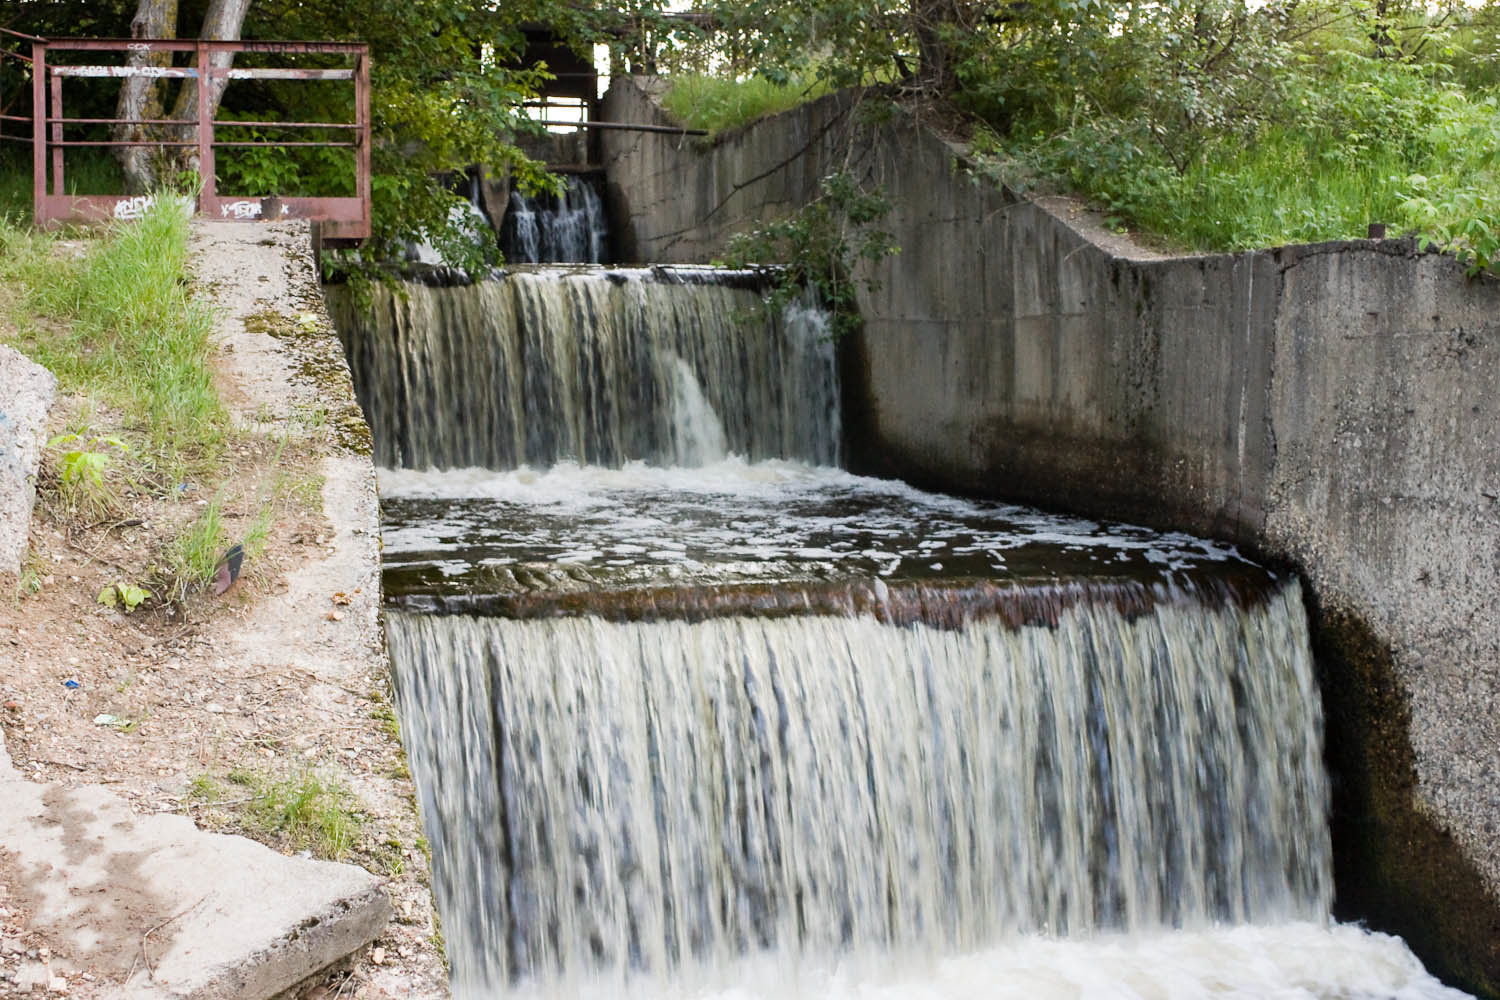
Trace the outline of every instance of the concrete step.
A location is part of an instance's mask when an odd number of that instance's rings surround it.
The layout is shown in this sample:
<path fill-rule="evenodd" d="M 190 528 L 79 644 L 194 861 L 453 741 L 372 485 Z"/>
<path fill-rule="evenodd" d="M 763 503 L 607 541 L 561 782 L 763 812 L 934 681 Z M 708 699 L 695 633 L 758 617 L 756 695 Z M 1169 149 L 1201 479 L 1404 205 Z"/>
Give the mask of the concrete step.
<path fill-rule="evenodd" d="M 202 832 L 187 818 L 165 814 L 137 816 L 123 799 L 100 786 L 67 787 L 23 780 L 0 746 L 0 884 L 6 904 L 25 912 L 28 931 L 43 935 L 51 943 L 52 961 L 64 968 L 87 968 L 125 983 L 122 996 L 133 998 L 237 998 L 262 1000 L 294 985 L 373 940 L 385 927 L 391 908 L 378 878 L 355 866 L 284 856 L 247 838 Z"/>

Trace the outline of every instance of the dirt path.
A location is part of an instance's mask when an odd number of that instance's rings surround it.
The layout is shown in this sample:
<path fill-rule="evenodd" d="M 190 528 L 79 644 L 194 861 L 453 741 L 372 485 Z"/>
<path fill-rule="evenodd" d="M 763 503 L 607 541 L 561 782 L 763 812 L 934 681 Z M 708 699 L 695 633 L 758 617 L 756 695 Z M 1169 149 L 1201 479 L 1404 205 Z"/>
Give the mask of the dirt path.
<path fill-rule="evenodd" d="M 170 501 L 134 497 L 120 522 L 81 527 L 42 507 L 33 523 L 30 556 L 20 585 L 0 601 L 0 725 L 12 763 L 26 778 L 72 786 L 105 785 L 141 813 L 180 813 L 211 829 L 241 832 L 289 853 L 335 854 L 384 878 L 395 916 L 382 937 L 338 973 L 306 985 L 305 996 L 443 997 L 448 990 L 435 935 L 424 842 L 395 728 L 379 621 L 378 512 L 368 438 L 319 295 L 303 226 L 198 224 L 193 235 L 197 280 L 217 301 L 220 387 L 240 427 L 219 501 L 231 536 L 269 504 L 275 507 L 267 546 L 224 597 L 192 595 L 182 610 L 123 613 L 97 603 L 100 591 L 120 579 L 144 579 L 158 552 L 163 525 L 183 523 L 210 501 L 198 484 L 184 483 Z M 0 996 L 22 988 L 7 972 L 24 959 L 47 966 L 49 986 L 61 980 L 72 996 L 110 996 L 130 973 L 125 959 L 139 950 L 119 943 L 83 952 L 32 919 L 25 899 L 10 893 L 0 864 Z M 69 399 L 54 407 L 54 424 L 68 419 Z"/>

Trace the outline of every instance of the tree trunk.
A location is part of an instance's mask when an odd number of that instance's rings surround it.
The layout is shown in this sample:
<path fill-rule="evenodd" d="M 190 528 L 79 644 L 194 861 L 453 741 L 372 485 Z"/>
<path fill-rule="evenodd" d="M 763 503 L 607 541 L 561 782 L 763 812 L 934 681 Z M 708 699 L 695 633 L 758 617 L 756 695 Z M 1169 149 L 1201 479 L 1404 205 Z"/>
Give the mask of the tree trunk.
<path fill-rule="evenodd" d="M 917 83 L 921 89 L 943 93 L 951 92 L 954 86 L 956 69 L 947 34 L 962 27 L 962 0 L 910 0 L 910 12 L 912 27 L 918 47 Z"/>
<path fill-rule="evenodd" d="M 123 79 L 115 118 L 130 121 L 163 117 L 160 80 L 147 76 L 134 76 Z M 137 12 L 131 23 L 131 37 L 139 39 L 173 38 L 176 34 L 178 0 L 139 0 Z M 143 194 L 154 188 L 158 176 L 156 151 L 148 146 L 121 146 L 113 148 L 123 171 L 128 193 Z M 131 141 L 149 138 L 159 130 L 143 125 L 117 125 L 112 136 L 116 141 Z M 135 67 L 170 65 L 170 53 L 129 52 L 127 65 Z"/>
<path fill-rule="evenodd" d="M 199 37 L 205 40 L 236 40 L 240 38 L 243 22 L 252 0 L 211 0 Z M 198 88 L 200 81 L 187 80 L 179 92 L 171 117 L 178 120 L 195 123 L 190 127 L 180 130 L 179 138 L 185 141 L 196 142 L 198 138 L 197 118 L 198 114 Z M 213 114 L 219 106 L 228 82 L 227 77 L 215 77 L 209 90 L 209 114 Z M 184 147 L 179 159 L 183 169 L 197 170 L 200 166 L 196 147 Z M 215 53 L 210 56 L 210 64 L 216 69 L 229 69 L 233 62 L 233 53 Z"/>

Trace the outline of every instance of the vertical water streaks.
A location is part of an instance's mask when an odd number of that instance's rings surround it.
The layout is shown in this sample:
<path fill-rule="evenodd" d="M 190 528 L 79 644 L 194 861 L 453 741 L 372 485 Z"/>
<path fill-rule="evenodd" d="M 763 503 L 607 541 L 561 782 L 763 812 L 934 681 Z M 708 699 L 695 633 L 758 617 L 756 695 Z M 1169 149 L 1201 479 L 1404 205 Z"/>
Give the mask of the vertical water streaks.
<path fill-rule="evenodd" d="M 517 191 L 511 192 L 500 236 L 501 249 L 506 263 L 604 263 L 607 255 L 608 235 L 603 202 L 593 182 L 577 175 L 566 177 L 566 185 L 561 196 L 545 195 L 526 196 Z"/>
<path fill-rule="evenodd" d="M 827 616 L 609 623 L 588 616 L 526 621 L 391 614 L 388 629 L 403 719 L 421 720 L 406 736 L 434 851 L 435 885 L 444 913 L 456 989 L 477 995 L 516 979 L 552 983 L 590 975 L 666 977 L 681 965 L 715 966 L 755 952 L 820 956 L 863 950 L 956 952 L 1025 932 L 1075 936 L 1108 929 L 1201 928 L 1217 922 L 1323 921 L 1331 890 L 1320 723 L 1298 586 L 1292 583 L 1255 607 L 1166 603 L 1130 619 L 1111 606 L 1077 605 L 1053 627 L 1010 628 L 992 617 L 951 630 Z"/>
<path fill-rule="evenodd" d="M 374 432 L 377 463 L 414 468 L 550 466 L 562 460 L 613 467 L 636 459 L 658 465 L 700 465 L 734 453 L 755 460 L 787 457 L 829 466 L 839 458 L 838 392 L 833 348 L 821 312 L 797 306 L 770 315 L 755 292 L 734 281 L 665 282 L 649 271 L 582 271 L 509 274 L 502 280 L 441 289 L 412 283 L 399 291 L 376 287 L 369 308 L 361 309 L 347 292 L 333 291 L 329 300 L 355 376 L 356 391 Z"/>

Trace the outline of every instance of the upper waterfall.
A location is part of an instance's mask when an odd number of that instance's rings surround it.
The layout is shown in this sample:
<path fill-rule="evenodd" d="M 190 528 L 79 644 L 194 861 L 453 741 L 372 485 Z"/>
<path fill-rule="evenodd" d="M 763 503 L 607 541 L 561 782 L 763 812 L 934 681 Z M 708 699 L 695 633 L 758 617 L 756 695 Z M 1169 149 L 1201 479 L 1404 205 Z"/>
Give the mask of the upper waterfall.
<path fill-rule="evenodd" d="M 510 272 L 498 280 L 442 289 L 412 283 L 397 291 L 377 286 L 371 307 L 361 309 L 346 290 L 330 288 L 329 302 L 355 374 L 356 391 L 373 428 L 377 461 L 385 466 L 419 468 L 551 466 L 562 459 L 613 467 L 635 459 L 658 465 L 699 465 L 735 454 L 752 459 L 789 458 L 820 464 L 838 464 L 840 425 L 834 354 L 821 312 L 795 305 L 776 315 L 768 312 L 746 274 L 658 268 L 654 269 L 552 269 Z"/>

